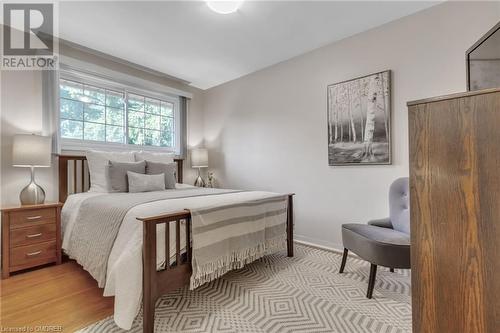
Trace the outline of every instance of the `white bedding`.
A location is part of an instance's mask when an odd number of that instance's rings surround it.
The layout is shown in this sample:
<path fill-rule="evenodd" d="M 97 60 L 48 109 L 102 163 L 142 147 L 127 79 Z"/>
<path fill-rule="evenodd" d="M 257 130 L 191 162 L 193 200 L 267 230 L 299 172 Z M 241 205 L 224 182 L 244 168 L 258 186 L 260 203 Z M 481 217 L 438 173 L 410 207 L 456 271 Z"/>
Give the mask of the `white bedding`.
<path fill-rule="evenodd" d="M 151 202 L 139 205 L 128 211 L 122 223 L 108 260 L 106 284 L 104 290 L 104 296 L 115 296 L 114 320 L 118 326 L 124 329 L 129 329 L 141 306 L 142 288 L 142 223 L 135 218 L 175 212 L 185 209 L 201 208 L 215 205 L 236 203 L 245 200 L 252 200 L 275 195 L 275 193 L 254 191 L 251 192 L 236 192 L 224 195 L 202 196 L 163 200 Z M 83 201 L 92 196 L 107 195 L 103 193 L 80 193 L 69 196 L 62 210 L 63 250 L 67 248 L 70 240 L 74 225 L 79 221 L 78 214 L 79 208 Z M 160 267 L 165 260 L 164 237 L 165 233 L 163 225 L 159 225 L 157 239 L 158 244 L 157 253 L 157 266 Z M 172 238 L 170 253 L 175 254 L 175 243 Z M 185 244 L 185 233 L 181 231 L 181 244 Z M 191 187 L 190 185 L 178 184 L 177 189 Z M 170 233 L 171 237 L 176 237 L 173 228 Z"/>

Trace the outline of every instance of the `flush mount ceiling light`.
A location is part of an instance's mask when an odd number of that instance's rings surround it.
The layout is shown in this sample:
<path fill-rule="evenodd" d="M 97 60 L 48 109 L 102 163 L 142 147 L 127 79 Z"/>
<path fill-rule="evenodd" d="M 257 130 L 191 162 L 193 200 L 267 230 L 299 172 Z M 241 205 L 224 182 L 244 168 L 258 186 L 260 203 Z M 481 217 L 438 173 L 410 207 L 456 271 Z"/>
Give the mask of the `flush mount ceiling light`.
<path fill-rule="evenodd" d="M 210 9 L 217 13 L 222 14 L 228 14 L 236 12 L 244 1 L 240 0 L 238 1 L 206 1 L 207 4 Z"/>

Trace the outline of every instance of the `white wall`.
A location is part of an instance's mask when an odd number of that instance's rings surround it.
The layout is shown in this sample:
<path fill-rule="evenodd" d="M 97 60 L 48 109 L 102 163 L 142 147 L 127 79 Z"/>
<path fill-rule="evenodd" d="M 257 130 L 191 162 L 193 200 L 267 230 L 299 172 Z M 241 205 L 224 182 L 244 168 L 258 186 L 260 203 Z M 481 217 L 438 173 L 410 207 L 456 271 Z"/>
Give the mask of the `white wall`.
<path fill-rule="evenodd" d="M 329 247 L 341 248 L 340 224 L 355 222 L 363 223 L 372 218 L 386 217 L 388 210 L 387 192 L 390 184 L 395 178 L 408 175 L 407 101 L 422 98 L 462 91 L 466 89 L 465 51 L 478 39 L 500 20 L 500 2 L 480 3 L 449 2 L 341 41 L 206 91 L 204 99 L 205 141 L 211 149 L 210 164 L 220 182 L 225 187 L 268 190 L 280 192 L 295 192 L 296 238 Z M 392 69 L 392 109 L 393 166 L 365 166 L 329 167 L 327 158 L 326 85 L 387 69 Z"/>
<path fill-rule="evenodd" d="M 42 76 L 40 71 L 1 71 L 1 104 L 0 115 L 1 119 L 0 136 L 1 147 L 0 198 L 2 205 L 12 205 L 18 203 L 20 190 L 29 183 L 30 173 L 29 168 L 12 168 L 12 143 L 13 135 L 20 133 L 42 133 L 42 87 L 41 82 Z M 47 201 L 54 201 L 57 197 L 53 183 L 56 176 L 54 168 L 36 168 L 36 180 L 46 191 Z"/>

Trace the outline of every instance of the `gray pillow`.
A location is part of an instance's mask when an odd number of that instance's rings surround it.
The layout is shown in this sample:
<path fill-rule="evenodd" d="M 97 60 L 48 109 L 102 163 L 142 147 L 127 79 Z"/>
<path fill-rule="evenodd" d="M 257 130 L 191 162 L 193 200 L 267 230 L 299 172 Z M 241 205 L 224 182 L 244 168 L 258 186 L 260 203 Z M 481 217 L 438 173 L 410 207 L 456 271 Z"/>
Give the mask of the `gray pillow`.
<path fill-rule="evenodd" d="M 169 163 L 165 163 L 155 162 L 147 160 L 146 163 L 146 174 L 153 175 L 160 174 L 164 174 L 165 180 L 164 179 L 166 189 L 175 189 L 176 182 L 177 162 Z"/>
<path fill-rule="evenodd" d="M 146 161 L 134 162 L 123 162 L 109 161 L 106 167 L 106 174 L 109 192 L 128 192 L 128 185 L 127 172 L 129 171 L 142 174 L 145 174 L 146 165 Z"/>
<path fill-rule="evenodd" d="M 129 190 L 130 193 L 144 192 L 157 191 L 165 191 L 164 175 L 162 174 L 150 175 L 131 172 L 129 170 L 128 174 Z"/>

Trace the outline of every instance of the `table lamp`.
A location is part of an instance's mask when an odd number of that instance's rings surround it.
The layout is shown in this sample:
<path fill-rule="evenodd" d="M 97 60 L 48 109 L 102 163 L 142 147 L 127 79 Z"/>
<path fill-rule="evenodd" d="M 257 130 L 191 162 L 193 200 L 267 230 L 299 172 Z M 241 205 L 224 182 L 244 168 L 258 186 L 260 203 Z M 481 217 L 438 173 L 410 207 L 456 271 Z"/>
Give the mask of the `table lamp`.
<path fill-rule="evenodd" d="M 192 168 L 198 168 L 198 176 L 194 184 L 196 186 L 200 187 L 204 187 L 205 183 L 201 176 L 201 168 L 207 168 L 208 166 L 208 153 L 207 149 L 203 148 L 199 148 L 191 150 L 191 162 Z"/>
<path fill-rule="evenodd" d="M 13 145 L 13 167 L 29 167 L 31 170 L 31 182 L 20 192 L 20 200 L 22 205 L 28 205 L 43 204 L 45 199 L 45 192 L 35 181 L 34 167 L 51 167 L 51 137 L 29 134 L 20 134 L 14 136 Z"/>

